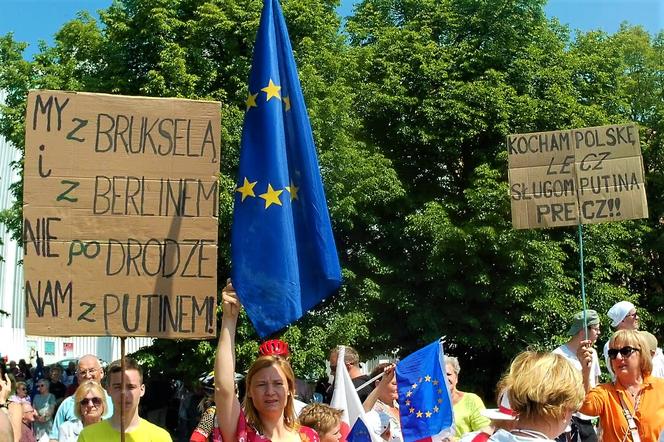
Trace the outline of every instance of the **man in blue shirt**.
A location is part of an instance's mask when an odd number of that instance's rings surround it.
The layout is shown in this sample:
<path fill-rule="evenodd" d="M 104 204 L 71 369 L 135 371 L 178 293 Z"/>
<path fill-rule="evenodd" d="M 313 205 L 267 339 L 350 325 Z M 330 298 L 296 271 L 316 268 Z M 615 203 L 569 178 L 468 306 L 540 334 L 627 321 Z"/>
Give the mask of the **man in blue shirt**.
<path fill-rule="evenodd" d="M 97 357 L 93 355 L 85 355 L 79 359 L 76 375 L 80 384 L 88 380 L 94 381 L 100 383 L 104 375 L 103 370 Z M 51 442 L 58 442 L 59 432 L 60 425 L 67 421 L 76 421 L 78 419 L 74 413 L 75 405 L 75 396 L 73 395 L 63 400 L 54 418 L 53 426 L 49 435 Z M 113 403 L 105 390 L 107 409 L 102 419 L 109 419 L 113 414 Z"/>

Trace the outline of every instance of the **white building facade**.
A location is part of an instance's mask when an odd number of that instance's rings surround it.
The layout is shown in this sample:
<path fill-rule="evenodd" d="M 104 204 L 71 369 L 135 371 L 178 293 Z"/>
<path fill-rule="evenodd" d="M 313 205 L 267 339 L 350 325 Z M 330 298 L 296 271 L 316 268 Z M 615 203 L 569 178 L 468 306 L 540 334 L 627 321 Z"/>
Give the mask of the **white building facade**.
<path fill-rule="evenodd" d="M 0 314 L 0 356 L 16 361 L 23 359 L 34 364 L 37 351 L 47 365 L 65 359 L 77 358 L 86 354 L 94 354 L 106 362 L 118 359 L 120 355 L 120 339 L 109 337 L 54 337 L 25 335 L 25 304 L 23 272 L 21 263 L 23 255 L 23 251 L 19 243 L 11 238 L 6 226 L 0 223 L 0 257 L 4 258 L 0 262 L 0 309 L 9 315 Z M 20 159 L 20 152 L 0 135 L 0 210 L 5 210 L 13 204 L 14 199 L 10 191 L 11 184 L 19 180 L 19 174 L 11 167 L 11 163 Z M 127 338 L 125 352 L 130 353 L 152 343 L 152 338 Z M 0 103 L 4 102 L 4 94 L 0 91 Z"/>

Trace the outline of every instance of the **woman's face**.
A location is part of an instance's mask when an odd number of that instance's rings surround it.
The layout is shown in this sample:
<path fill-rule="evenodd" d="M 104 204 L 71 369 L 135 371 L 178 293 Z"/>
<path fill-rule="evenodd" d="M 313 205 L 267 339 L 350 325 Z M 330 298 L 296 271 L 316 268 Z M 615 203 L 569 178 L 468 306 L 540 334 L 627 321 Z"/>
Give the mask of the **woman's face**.
<path fill-rule="evenodd" d="M 341 437 L 341 421 L 338 421 L 329 431 L 320 435 L 320 442 L 338 442 Z"/>
<path fill-rule="evenodd" d="M 88 391 L 81 403 L 79 404 L 80 408 L 80 413 L 83 419 L 87 421 L 96 421 L 101 420 L 101 416 L 103 415 L 103 411 L 102 398 L 96 396 L 92 391 Z"/>
<path fill-rule="evenodd" d="M 282 414 L 285 408 L 289 391 L 286 377 L 275 364 L 257 371 L 250 381 L 249 392 L 249 397 L 253 404 L 259 415 L 270 414 Z"/>
<path fill-rule="evenodd" d="M 380 391 L 379 399 L 383 402 L 391 405 L 393 401 L 398 400 L 398 393 L 396 377 L 394 376 L 392 380 L 387 384 L 387 388 L 383 391 Z M 378 383 L 381 381 L 377 381 Z"/>
<path fill-rule="evenodd" d="M 617 377 L 622 377 L 629 376 L 630 378 L 641 374 L 640 357 L 640 351 L 633 351 L 626 356 L 619 352 L 618 352 L 615 359 L 610 359 L 613 370 Z M 630 346 L 626 344 L 620 344 L 614 343 L 614 345 L 610 348 L 619 350 L 626 347 L 631 347 L 635 348 L 634 346 Z"/>
<path fill-rule="evenodd" d="M 26 385 L 19 385 L 17 388 L 17 392 L 16 392 L 18 397 L 23 398 L 27 397 L 28 393 Z"/>
<path fill-rule="evenodd" d="M 37 390 L 38 394 L 43 395 L 45 395 L 49 393 L 49 390 L 45 383 L 43 381 L 39 381 L 37 384 Z"/>
<path fill-rule="evenodd" d="M 456 389 L 457 384 L 458 380 L 458 377 L 454 369 L 451 364 L 446 364 L 446 373 L 447 377 L 450 387 L 450 391 L 455 391 Z"/>

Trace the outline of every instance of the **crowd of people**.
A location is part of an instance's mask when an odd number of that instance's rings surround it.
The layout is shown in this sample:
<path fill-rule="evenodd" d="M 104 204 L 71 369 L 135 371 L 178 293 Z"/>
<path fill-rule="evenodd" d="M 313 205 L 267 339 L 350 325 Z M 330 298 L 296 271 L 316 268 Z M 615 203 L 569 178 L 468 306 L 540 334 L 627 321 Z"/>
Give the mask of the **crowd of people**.
<path fill-rule="evenodd" d="M 615 331 L 602 351 L 611 382 L 601 383 L 602 373 L 597 351 L 593 347 L 601 333 L 599 314 L 593 310 L 578 313 L 571 318 L 567 342 L 550 352 L 525 351 L 517 355 L 496 387 L 498 408 L 487 409 L 479 395 L 457 389 L 462 366 L 458 358 L 446 355 L 444 363 L 449 399 L 453 408 L 454 426 L 443 438 L 455 442 L 533 442 L 537 440 L 564 442 L 664 442 L 664 357 L 653 335 L 639 329 L 639 317 L 635 305 L 622 300 L 607 312 Z M 120 441 L 120 433 L 124 431 L 126 441 L 172 441 L 167 431 L 139 416 L 139 404 L 146 391 L 141 367 L 131 357 L 112 363 L 105 372 L 96 356 L 86 355 L 64 370 L 60 366 L 46 367 L 39 360 L 36 369 L 21 361 L 0 368 L 0 442 Z M 235 364 L 235 333 L 241 305 L 230 282 L 222 291 L 223 312 L 214 370 L 199 380 L 204 393 L 196 405 L 200 418 L 198 424 L 186 436 L 190 442 L 236 441 L 241 442 L 339 442 L 348 439 L 350 429 L 344 422 L 344 410 L 329 405 L 334 390 L 332 386 L 309 405 L 298 400 L 296 379 L 289 362 L 290 354 L 286 342 L 272 340 L 264 343 L 239 388 Z M 366 413 L 363 420 L 376 441 L 403 442 L 395 367 L 392 363 L 378 364 L 368 376 L 360 368 L 359 354 L 351 347 L 344 347 L 343 361 L 337 348 L 330 351 L 329 362 L 333 375 L 339 363 L 343 363 Z"/>

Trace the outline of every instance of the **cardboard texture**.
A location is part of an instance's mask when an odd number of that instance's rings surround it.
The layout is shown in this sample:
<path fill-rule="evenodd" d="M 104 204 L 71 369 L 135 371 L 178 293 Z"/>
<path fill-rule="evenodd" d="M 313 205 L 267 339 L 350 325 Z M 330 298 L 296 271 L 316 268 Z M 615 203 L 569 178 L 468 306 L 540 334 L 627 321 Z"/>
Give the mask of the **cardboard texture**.
<path fill-rule="evenodd" d="M 513 228 L 517 229 L 554 227 L 642 218 L 649 217 L 644 182 L 644 172 L 637 125 L 633 124 L 624 124 L 559 131 L 509 135 L 507 139 L 509 172 L 509 180 Z"/>
<path fill-rule="evenodd" d="M 36 90 L 29 92 L 26 116 L 26 135 L 24 193 L 24 263 L 26 306 L 26 332 L 32 335 L 55 336 L 142 336 L 185 339 L 211 338 L 216 335 L 218 174 L 220 165 L 220 104 L 216 102 Z"/>

